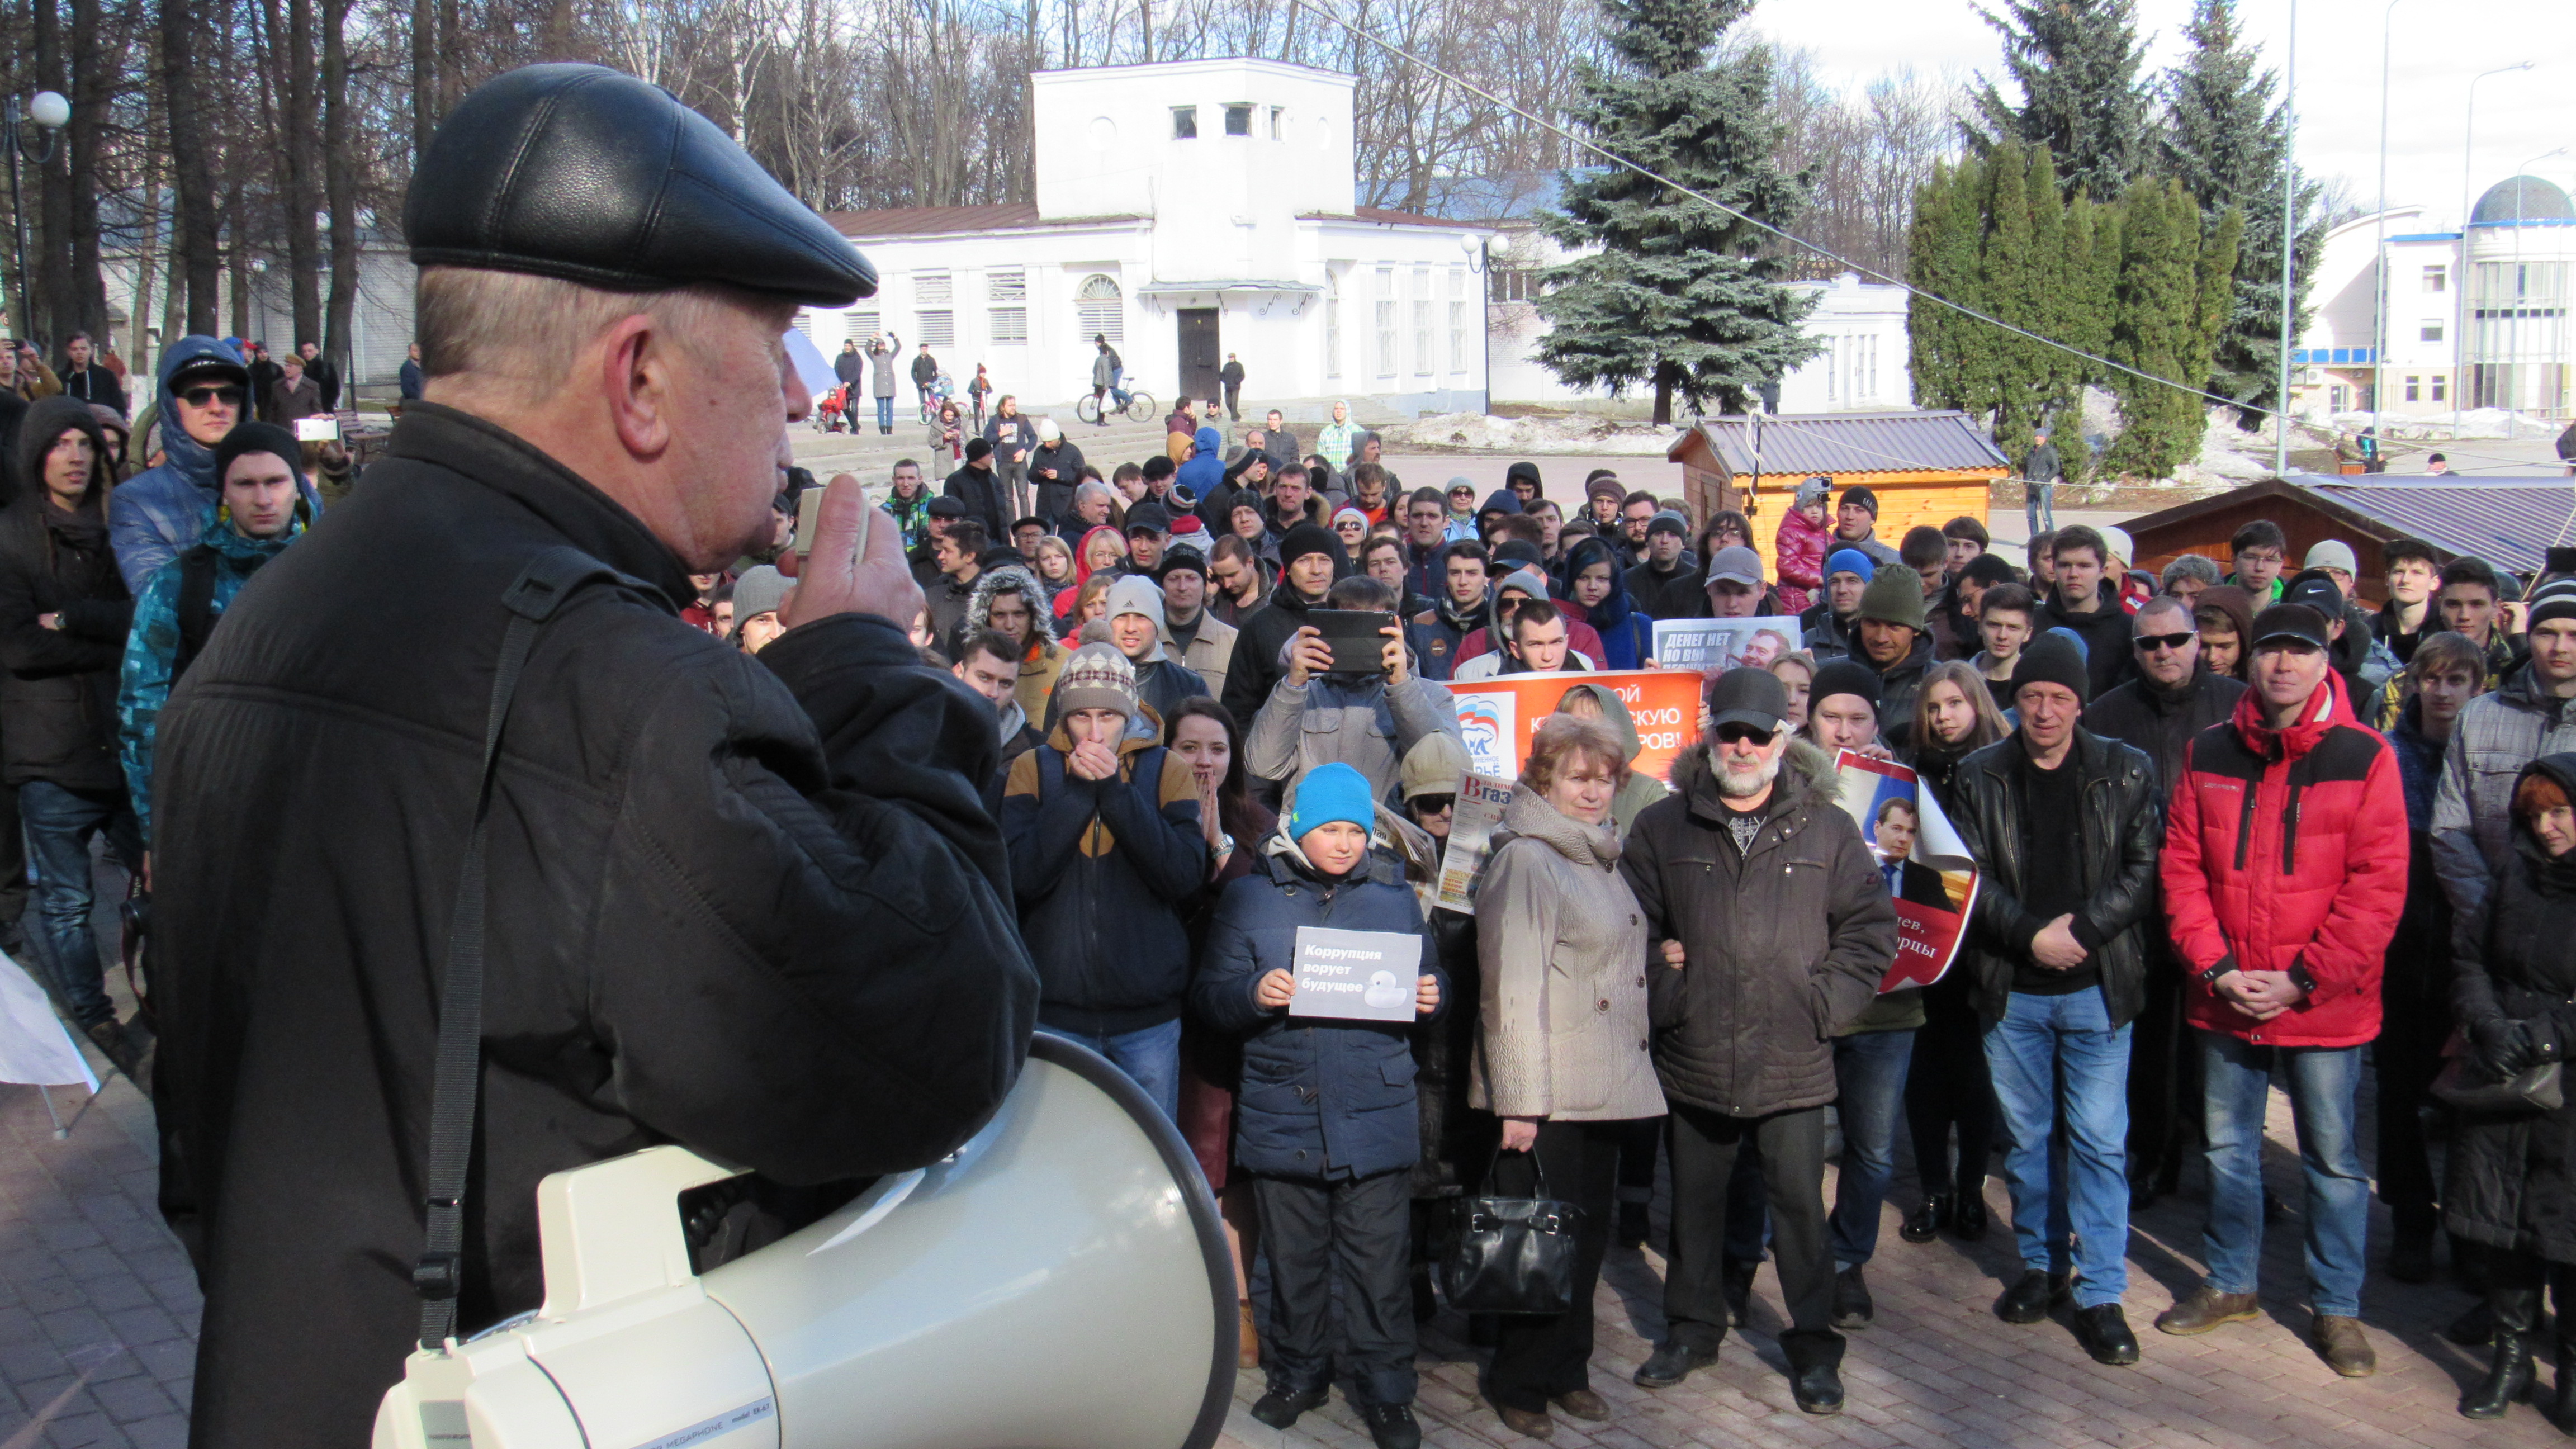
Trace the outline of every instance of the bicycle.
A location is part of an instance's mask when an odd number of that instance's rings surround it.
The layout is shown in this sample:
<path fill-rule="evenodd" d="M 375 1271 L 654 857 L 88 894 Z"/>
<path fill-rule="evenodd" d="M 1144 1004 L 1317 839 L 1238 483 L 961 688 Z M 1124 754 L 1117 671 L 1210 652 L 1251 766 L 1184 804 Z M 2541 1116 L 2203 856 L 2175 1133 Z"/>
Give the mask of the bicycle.
<path fill-rule="evenodd" d="M 1139 389 L 1127 391 L 1127 399 L 1123 406 L 1113 406 L 1112 412 L 1138 422 L 1148 421 L 1157 414 L 1157 402 L 1149 392 Z M 1086 423 L 1097 424 L 1102 421 L 1102 396 L 1096 392 L 1078 399 L 1076 410 L 1078 420 Z"/>

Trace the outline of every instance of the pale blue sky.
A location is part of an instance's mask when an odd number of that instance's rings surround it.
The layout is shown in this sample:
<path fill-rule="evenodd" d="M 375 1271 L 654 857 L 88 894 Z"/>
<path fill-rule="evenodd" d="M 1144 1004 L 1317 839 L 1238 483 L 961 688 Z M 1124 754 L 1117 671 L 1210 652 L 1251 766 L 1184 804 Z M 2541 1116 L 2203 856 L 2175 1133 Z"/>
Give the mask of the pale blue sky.
<path fill-rule="evenodd" d="M 2491 77 L 2478 85 L 2474 176 L 2478 189 L 2511 173 L 2534 155 L 2565 146 L 2566 153 L 2533 163 L 2529 169 L 2576 191 L 2576 35 L 2576 4 L 2568 0 L 2397 0 L 2390 79 L 2388 186 L 2391 203 L 2424 202 L 2443 220 L 2456 218 L 2462 192 L 2464 123 L 2470 76 L 2529 58 L 2534 69 Z M 1830 82 L 1850 87 L 1907 64 L 1927 73 L 1999 71 L 1997 38 L 1969 0 L 1762 0 L 1750 24 L 1782 41 L 1815 51 Z M 2320 174 L 2347 176 L 2364 207 L 2377 195 L 2383 0 L 2299 0 L 2298 59 L 2301 165 Z M 2159 71 L 2179 54 L 2191 0 L 2139 0 L 2141 30 L 2150 33 L 2150 65 Z M 2291 0 L 2240 0 L 2243 30 L 2277 60 L 2288 28 Z"/>

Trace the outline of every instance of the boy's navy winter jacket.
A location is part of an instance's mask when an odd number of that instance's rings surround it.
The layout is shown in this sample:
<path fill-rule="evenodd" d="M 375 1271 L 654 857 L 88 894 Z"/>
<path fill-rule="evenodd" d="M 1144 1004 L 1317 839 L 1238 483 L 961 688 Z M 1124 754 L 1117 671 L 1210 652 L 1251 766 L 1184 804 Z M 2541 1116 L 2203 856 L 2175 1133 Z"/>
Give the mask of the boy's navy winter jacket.
<path fill-rule="evenodd" d="M 1206 880 L 1210 862 L 1189 762 L 1156 743 L 1162 729 L 1155 719 L 1151 735 L 1132 733 L 1118 745 L 1122 773 L 1116 780 L 1087 781 L 1065 769 L 1073 741 L 1060 720 L 1043 744 L 1013 761 L 1003 794 L 1001 820 L 1024 937 L 1042 982 L 1039 1023 L 1075 1033 L 1115 1035 L 1159 1025 L 1179 1017 L 1191 978 L 1190 948 L 1179 908 Z"/>
<path fill-rule="evenodd" d="M 1255 1004 L 1257 982 L 1272 969 L 1293 970 L 1298 928 L 1307 926 L 1413 935 L 1422 942 L 1418 974 L 1441 976 L 1441 1010 L 1447 1010 L 1447 984 L 1419 901 L 1393 857 L 1374 852 L 1365 868 L 1337 881 L 1323 880 L 1294 852 L 1275 850 L 1229 887 L 1219 903 L 1191 1000 L 1203 1020 L 1246 1039 L 1236 1104 L 1236 1162 L 1247 1171 L 1322 1179 L 1354 1179 L 1412 1166 L 1421 1154 L 1411 1025 L 1296 1017 Z"/>

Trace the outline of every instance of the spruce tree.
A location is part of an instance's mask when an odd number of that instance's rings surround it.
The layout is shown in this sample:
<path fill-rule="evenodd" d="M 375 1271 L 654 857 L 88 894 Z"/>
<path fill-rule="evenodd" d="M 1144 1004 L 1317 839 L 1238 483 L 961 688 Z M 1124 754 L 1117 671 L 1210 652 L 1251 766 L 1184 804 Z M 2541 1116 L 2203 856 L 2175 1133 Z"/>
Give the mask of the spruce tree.
<path fill-rule="evenodd" d="M 2118 198 L 2149 160 L 2150 93 L 2137 77 L 2145 53 L 2136 33 L 2135 0 L 2003 0 L 2000 11 L 1980 11 L 1984 19 L 2002 35 L 2005 72 L 2021 94 L 2018 104 L 2006 98 L 1994 81 L 1986 78 L 1973 98 L 1977 118 L 1963 126 L 1971 145 L 1983 151 L 2010 139 L 2046 147 L 2056 156 L 2059 183 L 2103 199 Z"/>
<path fill-rule="evenodd" d="M 2212 391 L 2240 401 L 2245 425 L 2252 426 L 2277 395 L 2281 315 L 2280 254 L 2283 227 L 2282 172 L 2290 137 L 2286 107 L 2274 103 L 2275 77 L 2242 40 L 2232 0 L 2198 0 L 2186 34 L 2192 48 L 2165 78 L 2166 114 L 2157 142 L 2160 171 L 2179 179 L 2201 207 L 2205 227 L 2214 230 L 2230 210 L 2242 209 L 2244 228 L 2228 306 L 2206 386 Z M 2322 253 L 2324 231 L 2317 183 L 2302 182 L 2297 197 L 2301 223 L 2294 247 L 2295 334 L 2308 320 L 2312 272 Z"/>
<path fill-rule="evenodd" d="M 1548 290 L 1536 306 L 1552 328 L 1536 349 L 1539 360 L 1570 387 L 1653 388 L 1655 422 L 1670 423 L 1676 393 L 1695 410 L 1741 410 L 1752 395 L 1823 349 L 1798 326 L 1819 299 L 1777 285 L 1777 262 L 1758 256 L 1767 237 L 1759 229 L 1620 166 L 1576 174 L 1565 187 L 1560 210 L 1541 217 L 1542 229 L 1567 250 L 1588 252 L 1543 274 Z M 1716 40 L 1752 8 L 1752 0 L 1601 0 L 1615 64 L 1583 67 L 1573 118 L 1603 147 L 1774 226 L 1789 226 L 1808 203 L 1808 182 L 1773 163 L 1782 127 L 1770 113 L 1770 53 L 1754 45 L 1711 63 Z"/>

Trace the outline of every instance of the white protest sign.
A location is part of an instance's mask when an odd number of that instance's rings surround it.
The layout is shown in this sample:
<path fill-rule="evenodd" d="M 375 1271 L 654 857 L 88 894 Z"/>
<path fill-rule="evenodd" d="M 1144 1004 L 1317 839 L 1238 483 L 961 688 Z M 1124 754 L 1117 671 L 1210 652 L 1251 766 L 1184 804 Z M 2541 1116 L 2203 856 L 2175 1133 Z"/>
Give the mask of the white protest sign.
<path fill-rule="evenodd" d="M 1666 670 L 1696 670 L 1708 675 L 1744 665 L 1764 668 L 1799 647 L 1801 632 L 1797 619 L 1781 615 L 1746 618 L 1657 620 L 1653 626 L 1655 663 Z"/>
<path fill-rule="evenodd" d="M 97 1080 L 44 991 L 24 970 L 5 956 L 0 956 L 0 1081 L 41 1085 L 82 1085 L 94 1094 L 100 1088 Z"/>
<path fill-rule="evenodd" d="M 1298 928 L 1293 975 L 1295 990 L 1288 1009 L 1291 1016 L 1406 1022 L 1414 1019 L 1417 979 L 1422 974 L 1422 939 L 1409 933 L 1354 931 L 1308 926 Z"/>

